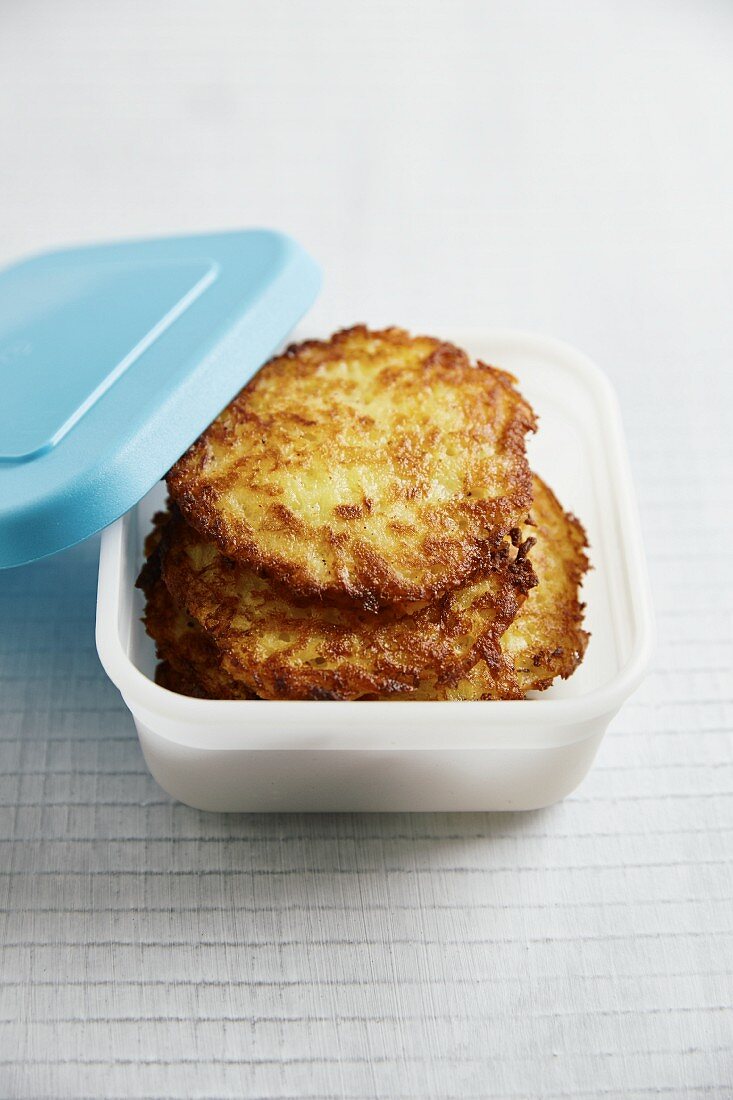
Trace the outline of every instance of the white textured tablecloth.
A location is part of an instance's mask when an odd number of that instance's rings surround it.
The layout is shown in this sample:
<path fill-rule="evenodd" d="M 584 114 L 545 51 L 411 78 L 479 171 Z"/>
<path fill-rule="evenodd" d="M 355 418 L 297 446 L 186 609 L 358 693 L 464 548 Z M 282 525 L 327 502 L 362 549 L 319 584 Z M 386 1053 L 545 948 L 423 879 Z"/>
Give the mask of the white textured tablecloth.
<path fill-rule="evenodd" d="M 621 395 L 641 505 L 657 609 L 658 649 L 648 680 L 614 723 L 591 776 L 566 803 L 532 815 L 225 816 L 198 813 L 168 800 L 145 771 L 129 716 L 98 665 L 93 641 L 96 543 L 0 578 L 0 1094 L 4 1097 L 381 1097 L 630 1098 L 732 1096 L 733 618 L 730 587 L 733 486 L 732 172 L 733 8 L 723 2 L 434 3 L 3 3 L 0 10 L 0 260 L 66 241 L 255 224 L 278 224 L 303 240 L 325 265 L 326 285 L 311 317 L 314 333 L 359 320 L 401 323 L 440 332 L 441 325 L 512 325 L 561 336 L 603 364 Z"/>

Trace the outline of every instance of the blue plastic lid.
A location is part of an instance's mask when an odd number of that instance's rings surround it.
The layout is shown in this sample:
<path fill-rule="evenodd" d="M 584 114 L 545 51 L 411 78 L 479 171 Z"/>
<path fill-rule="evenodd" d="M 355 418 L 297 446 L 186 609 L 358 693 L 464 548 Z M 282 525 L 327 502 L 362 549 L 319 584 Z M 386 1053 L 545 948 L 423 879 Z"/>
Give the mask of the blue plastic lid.
<path fill-rule="evenodd" d="M 279 345 L 316 296 L 320 280 L 316 264 L 292 239 L 271 230 L 246 231 L 86 247 L 43 254 L 0 272 L 0 567 L 19 565 L 56 552 L 86 538 L 128 511 L 162 476 Z"/>

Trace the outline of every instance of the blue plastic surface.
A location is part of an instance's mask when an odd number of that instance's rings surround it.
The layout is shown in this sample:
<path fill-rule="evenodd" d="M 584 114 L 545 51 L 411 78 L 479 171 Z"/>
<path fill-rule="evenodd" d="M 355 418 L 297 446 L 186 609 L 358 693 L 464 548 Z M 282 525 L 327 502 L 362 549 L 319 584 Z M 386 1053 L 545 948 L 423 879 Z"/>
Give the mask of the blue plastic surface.
<path fill-rule="evenodd" d="M 313 260 L 292 239 L 268 229 L 87 247 L 39 255 L 0 273 L 0 567 L 19 565 L 69 547 L 108 525 L 142 498 L 277 347 L 314 300 L 321 279 Z"/>

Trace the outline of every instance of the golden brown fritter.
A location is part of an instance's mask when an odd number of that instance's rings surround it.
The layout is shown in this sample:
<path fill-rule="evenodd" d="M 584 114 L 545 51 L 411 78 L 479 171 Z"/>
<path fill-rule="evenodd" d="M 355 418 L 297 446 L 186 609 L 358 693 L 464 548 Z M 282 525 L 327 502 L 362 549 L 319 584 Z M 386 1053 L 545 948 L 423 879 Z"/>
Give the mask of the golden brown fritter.
<path fill-rule="evenodd" d="M 162 579 L 159 579 L 148 592 L 144 622 L 148 633 L 155 640 L 158 657 L 177 672 L 181 679 L 186 678 L 200 690 L 203 697 L 226 699 L 251 699 L 257 697 L 243 683 L 234 681 L 221 667 L 221 657 L 214 642 L 199 628 L 196 622 L 174 603 Z"/>
<path fill-rule="evenodd" d="M 534 481 L 534 501 L 531 512 L 536 543 L 529 554 L 539 582 L 526 600 L 521 611 L 502 639 L 502 651 L 512 666 L 522 695 L 531 690 L 545 690 L 556 677 L 568 678 L 579 665 L 584 655 L 590 635 L 582 628 L 584 604 L 579 601 L 579 590 L 588 565 L 586 533 L 577 518 L 566 512 L 550 488 L 535 474 Z"/>
<path fill-rule="evenodd" d="M 356 699 L 363 696 L 409 692 L 428 680 L 432 697 L 443 697 L 443 685 L 450 685 L 482 657 L 492 667 L 501 663 L 499 639 L 513 619 L 535 579 L 523 546 L 514 546 L 508 538 L 493 554 L 491 573 L 430 603 L 406 603 L 385 608 L 377 613 L 294 597 L 284 588 L 223 556 L 216 546 L 176 517 L 166 530 L 162 550 L 163 578 L 176 603 L 184 606 L 218 647 L 222 669 L 265 699 Z"/>
<path fill-rule="evenodd" d="M 508 374 L 480 362 L 474 367 L 463 350 L 429 337 L 412 337 L 396 327 L 374 333 L 359 325 L 324 342 L 314 340 L 294 347 L 267 363 L 168 473 L 169 490 L 187 521 L 218 544 L 225 555 L 286 585 L 296 594 L 317 599 L 360 601 L 367 609 L 408 601 L 432 599 L 484 574 L 503 538 L 525 518 L 532 499 L 531 478 L 525 455 L 525 434 L 536 426 L 534 414 Z"/>
<path fill-rule="evenodd" d="M 177 519 L 172 526 L 181 528 L 167 559 L 178 591 L 186 598 L 186 590 L 212 630 L 211 636 L 175 604 L 161 578 L 158 545 L 168 517 L 159 514 L 147 545 L 151 554 L 139 581 L 147 594 L 146 624 L 162 659 L 155 681 L 178 693 L 206 698 L 255 698 L 246 683 L 268 685 L 274 698 L 355 698 L 421 700 L 520 699 L 529 691 L 546 689 L 557 676 L 568 677 L 582 660 L 589 636 L 582 628 L 583 606 L 579 601 L 579 588 L 588 565 L 584 530 L 541 479 L 535 476 L 532 524 L 522 528 L 522 549 L 500 565 L 514 574 L 507 593 L 497 574 L 429 605 L 407 605 L 386 609 L 378 615 L 319 605 L 315 615 L 300 601 L 227 560 Z M 527 549 L 540 583 L 534 588 L 525 557 Z M 488 623 L 489 629 L 472 652 L 471 639 L 479 638 Z M 502 626 L 515 611 L 517 616 L 500 637 Z M 536 539 L 530 549 L 529 533 Z"/>
<path fill-rule="evenodd" d="M 590 636 L 582 627 L 584 605 L 579 600 L 579 589 L 588 566 L 585 532 L 577 519 L 564 511 L 556 496 L 543 481 L 535 475 L 531 525 L 523 527 L 523 535 L 533 534 L 535 541 L 529 551 L 529 557 L 539 582 L 529 593 L 513 622 L 501 638 L 501 660 L 492 664 L 481 660 L 456 682 L 452 683 L 444 698 L 468 700 L 524 698 L 529 691 L 546 690 L 557 676 L 567 679 L 582 661 Z M 431 699 L 429 683 L 407 698 Z"/>
<path fill-rule="evenodd" d="M 158 664 L 155 671 L 155 683 L 164 688 L 175 693 L 196 698 L 210 698 L 208 694 L 198 683 L 190 672 L 182 671 L 177 669 L 166 660 Z"/>
<path fill-rule="evenodd" d="M 233 681 L 222 669 L 219 653 L 214 643 L 198 626 L 183 609 L 175 604 L 166 587 L 160 572 L 160 542 L 169 517 L 164 513 L 158 513 L 154 518 L 154 527 L 145 544 L 149 554 L 137 583 L 147 596 L 143 620 L 147 632 L 156 644 L 156 653 L 161 663 L 156 670 L 156 682 L 178 693 L 206 698 L 233 699 L 250 699 L 255 697 L 244 684 Z"/>

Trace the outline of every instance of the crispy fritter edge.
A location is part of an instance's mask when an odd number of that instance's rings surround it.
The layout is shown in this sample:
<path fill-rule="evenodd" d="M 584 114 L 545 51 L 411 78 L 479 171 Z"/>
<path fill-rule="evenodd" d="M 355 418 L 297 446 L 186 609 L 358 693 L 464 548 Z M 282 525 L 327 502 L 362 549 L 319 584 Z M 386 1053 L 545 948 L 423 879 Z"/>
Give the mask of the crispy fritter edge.
<path fill-rule="evenodd" d="M 215 642 L 222 656 L 223 667 L 235 679 L 240 680 L 261 697 L 287 699 L 346 700 L 369 694 L 407 694 L 419 685 L 419 675 L 403 666 L 394 665 L 385 656 L 370 673 L 345 662 L 342 669 L 324 669 L 295 665 L 274 655 L 265 662 L 242 659 L 242 651 L 229 636 L 228 614 L 220 615 L 206 610 L 210 597 L 208 590 L 184 563 L 183 574 L 174 564 L 186 556 L 175 540 L 176 523 L 185 528 L 185 521 L 178 514 L 167 528 L 162 547 L 162 566 L 165 582 L 173 597 Z M 483 659 L 491 666 L 501 662 L 500 638 L 515 617 L 528 592 L 537 582 L 527 554 L 533 540 L 522 541 L 518 528 L 513 534 L 514 557 L 510 557 L 505 546 L 497 551 L 494 572 L 500 576 L 502 585 L 495 618 L 483 633 L 474 640 L 470 654 L 447 668 L 432 669 L 437 684 L 454 682 L 479 659 Z M 415 615 L 435 612 L 440 616 L 448 612 L 453 593 L 447 593 Z M 293 597 L 282 586 L 268 582 L 287 599 Z M 228 561 L 229 568 L 247 570 L 244 566 Z"/>
<path fill-rule="evenodd" d="M 515 418 L 505 431 L 502 444 L 509 454 L 525 460 L 517 471 L 512 495 L 497 500 L 497 517 L 492 537 L 466 539 L 462 564 L 447 568 L 440 584 L 407 586 L 396 580 L 379 555 L 365 565 L 373 570 L 373 584 L 354 584 L 344 576 L 338 585 L 321 585 L 313 581 L 307 570 L 278 556 L 263 552 L 255 540 L 239 529 L 235 536 L 215 505 L 219 495 L 208 485 L 189 486 L 189 478 L 181 476 L 178 462 L 166 475 L 169 490 L 186 521 L 203 535 L 215 541 L 224 555 L 253 569 L 261 575 L 282 583 L 298 596 L 349 605 L 357 603 L 375 613 L 380 607 L 405 601 L 432 600 L 485 574 L 492 555 L 532 502 L 532 474 L 526 461 L 525 435 L 536 429 L 537 419 L 532 409 L 515 387 L 517 379 L 509 373 L 477 359 L 474 369 L 488 371 L 501 387 L 511 391 L 517 402 Z M 284 358 L 296 358 L 304 350 L 312 348 L 327 349 L 346 342 L 353 334 L 386 339 L 409 346 L 416 340 L 435 340 L 436 347 L 430 358 L 457 354 L 466 357 L 465 352 L 446 341 L 427 336 L 414 336 L 396 326 L 372 331 L 363 323 L 335 332 L 328 340 L 314 339 L 292 344 L 269 362 Z M 186 454 L 193 457 L 206 447 L 207 428 Z M 243 393 L 256 384 L 257 374 L 242 390 Z"/>
<path fill-rule="evenodd" d="M 562 636 L 572 636 L 576 643 L 573 647 L 560 646 L 533 651 L 531 658 L 534 671 L 526 669 L 516 670 L 517 678 L 523 692 L 547 690 L 558 677 L 568 679 L 583 661 L 591 635 L 583 626 L 584 614 L 586 605 L 579 597 L 584 577 L 588 570 L 592 568 L 588 554 L 589 545 L 586 532 L 582 523 L 575 515 L 565 510 L 555 493 L 539 475 L 533 474 L 534 479 L 551 501 L 551 505 L 561 513 L 568 532 L 568 540 L 572 545 L 575 554 L 570 564 L 569 575 L 573 593 L 564 605 Z M 533 524 L 532 515 L 528 523 Z"/>

